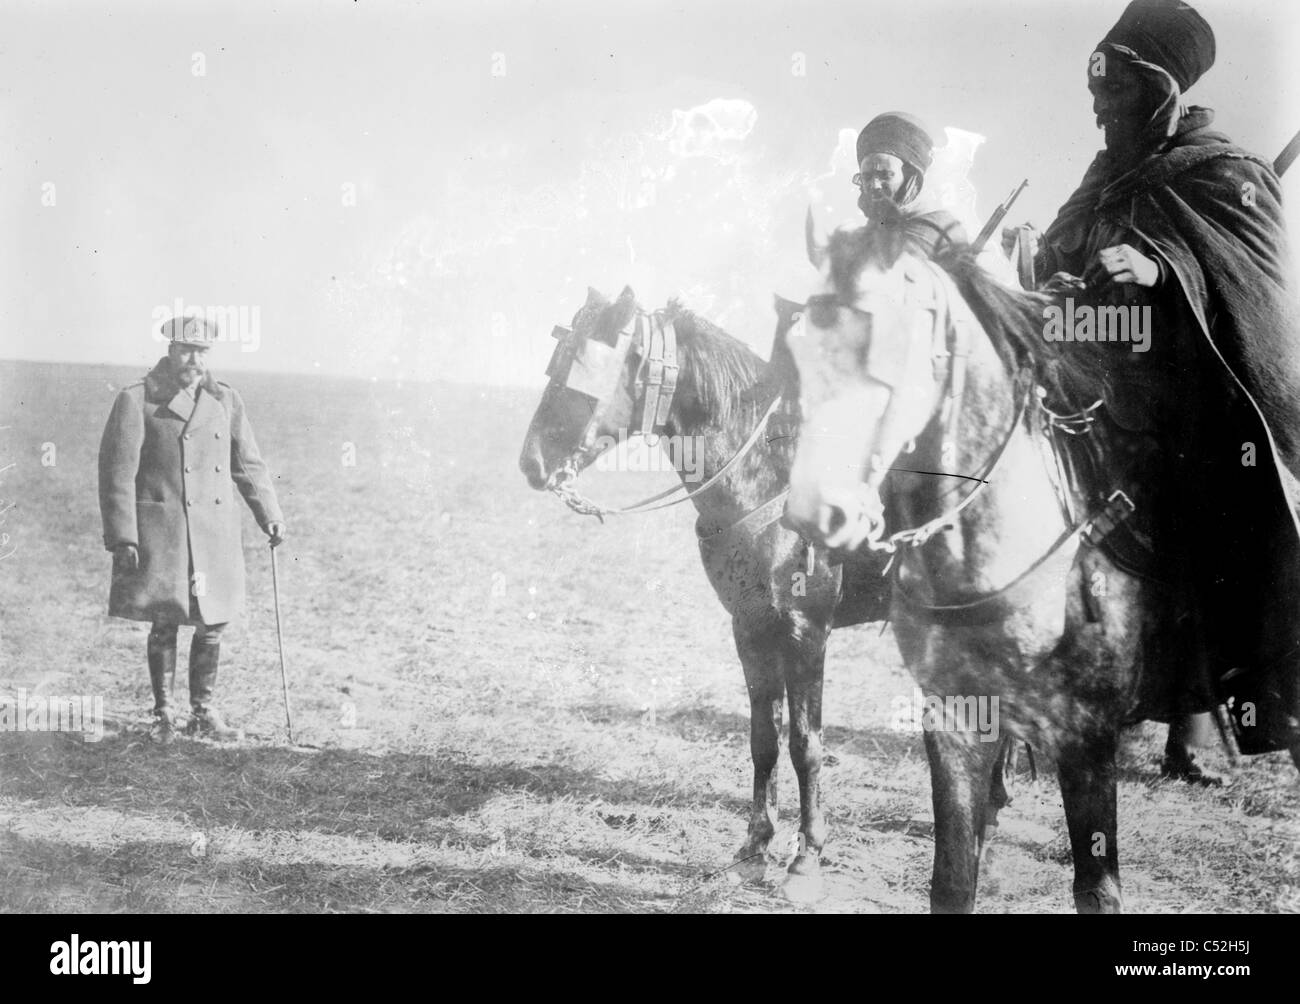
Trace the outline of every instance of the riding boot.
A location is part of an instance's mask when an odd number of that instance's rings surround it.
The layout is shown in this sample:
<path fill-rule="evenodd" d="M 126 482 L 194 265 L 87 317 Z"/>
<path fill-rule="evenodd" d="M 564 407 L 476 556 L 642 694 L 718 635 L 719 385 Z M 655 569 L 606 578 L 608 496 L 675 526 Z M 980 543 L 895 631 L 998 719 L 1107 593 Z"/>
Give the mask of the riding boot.
<path fill-rule="evenodd" d="M 238 729 L 227 726 L 211 701 L 216 682 L 220 651 L 220 643 L 200 642 L 200 634 L 196 631 L 190 650 L 189 678 L 192 715 L 189 732 L 221 742 L 240 740 L 241 734 Z"/>
<path fill-rule="evenodd" d="M 174 725 L 170 705 L 170 695 L 174 679 L 177 657 L 175 634 L 168 639 L 156 637 L 151 631 L 147 643 L 147 656 L 151 685 L 154 697 L 153 722 L 150 729 L 150 739 L 163 745 L 170 744 L 174 735 Z"/>

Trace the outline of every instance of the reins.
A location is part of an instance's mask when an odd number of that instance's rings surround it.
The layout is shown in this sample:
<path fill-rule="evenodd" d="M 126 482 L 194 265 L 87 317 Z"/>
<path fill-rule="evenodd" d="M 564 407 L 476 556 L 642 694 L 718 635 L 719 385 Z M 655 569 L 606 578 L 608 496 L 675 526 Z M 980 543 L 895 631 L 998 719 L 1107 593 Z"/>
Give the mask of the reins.
<path fill-rule="evenodd" d="M 945 513 L 916 527 L 891 534 L 885 541 L 869 543 L 873 549 L 884 550 L 892 555 L 884 573 L 891 574 L 894 594 L 915 614 L 930 622 L 947 626 L 975 626 L 997 622 L 1012 613 L 1022 596 L 1028 598 L 1034 576 L 1049 565 L 1053 557 L 1077 540 L 1095 548 L 1115 529 L 1132 515 L 1136 507 L 1128 495 L 1121 489 L 1111 491 L 1102 505 L 1083 519 L 1073 520 L 1068 505 L 1062 506 L 1067 526 L 1047 550 L 1007 584 L 964 603 L 940 604 L 923 602 L 900 582 L 903 548 L 920 548 L 939 531 L 956 525 L 956 519 L 990 481 L 1022 423 L 1035 388 L 1031 373 L 1023 371 L 1016 378 L 1025 382 L 1012 423 L 980 482 L 961 502 Z M 1045 418 L 1045 427 L 1077 436 L 1090 435 L 1101 400 L 1072 414 L 1058 414 L 1047 408 L 1040 393 L 1035 400 L 1035 405 Z M 1062 470 L 1059 447 L 1054 437 L 1047 435 L 1046 439 L 1058 472 Z M 1068 500 L 1070 485 L 1057 486 L 1063 498 Z"/>
<path fill-rule="evenodd" d="M 935 533 L 955 525 L 957 519 L 964 510 L 971 505 L 989 483 L 999 466 L 1026 413 L 1029 399 L 1033 391 L 1033 383 L 1026 380 L 1026 385 L 1018 400 L 1008 432 L 987 463 L 984 471 L 977 479 L 977 484 L 960 502 L 939 516 L 917 526 L 892 533 L 882 541 L 868 541 L 868 546 L 872 549 L 894 554 L 900 545 L 918 547 L 927 542 Z"/>
<path fill-rule="evenodd" d="M 701 484 L 690 490 L 682 481 L 653 496 L 622 507 L 609 507 L 601 505 L 581 494 L 573 484 L 579 473 L 576 468 L 576 457 L 571 456 L 559 470 L 556 479 L 550 490 L 574 511 L 584 515 L 594 515 L 603 522 L 605 516 L 633 515 L 670 507 L 690 500 L 712 487 L 731 471 L 756 444 L 766 429 L 767 423 L 785 398 L 778 394 L 761 417 L 745 442 L 719 470 Z M 671 498 L 680 493 L 680 498 Z"/>

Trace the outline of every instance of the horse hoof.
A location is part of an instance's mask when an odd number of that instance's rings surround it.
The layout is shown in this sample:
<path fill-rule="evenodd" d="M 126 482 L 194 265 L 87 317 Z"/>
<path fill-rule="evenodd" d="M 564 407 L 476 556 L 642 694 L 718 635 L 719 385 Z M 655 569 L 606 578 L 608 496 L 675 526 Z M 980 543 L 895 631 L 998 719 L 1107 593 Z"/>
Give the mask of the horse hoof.
<path fill-rule="evenodd" d="M 1107 882 L 1095 888 L 1074 893 L 1076 911 L 1080 914 L 1120 914 L 1124 911 L 1117 883 Z"/>
<path fill-rule="evenodd" d="M 732 881 L 738 883 L 757 883 L 762 881 L 765 875 L 767 866 L 766 854 L 764 850 L 755 851 L 748 849 L 742 849 L 736 856 L 732 866 L 728 869 L 727 874 Z"/>
<path fill-rule="evenodd" d="M 796 857 L 790 866 L 782 886 L 782 892 L 787 899 L 796 903 L 814 903 L 824 896 L 824 887 L 819 860 L 815 855 L 801 854 Z"/>

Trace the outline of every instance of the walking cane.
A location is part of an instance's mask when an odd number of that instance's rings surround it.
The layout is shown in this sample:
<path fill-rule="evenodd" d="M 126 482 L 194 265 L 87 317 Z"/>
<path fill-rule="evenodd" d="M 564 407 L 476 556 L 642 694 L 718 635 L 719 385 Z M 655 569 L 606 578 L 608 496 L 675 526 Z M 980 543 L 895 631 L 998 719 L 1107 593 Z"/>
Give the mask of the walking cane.
<path fill-rule="evenodd" d="M 284 653 L 278 585 L 278 576 L 276 554 L 276 543 L 271 543 L 270 548 L 274 604 L 277 638 L 279 653 L 283 697 L 285 706 L 287 730 L 290 746 L 294 744 Z"/>

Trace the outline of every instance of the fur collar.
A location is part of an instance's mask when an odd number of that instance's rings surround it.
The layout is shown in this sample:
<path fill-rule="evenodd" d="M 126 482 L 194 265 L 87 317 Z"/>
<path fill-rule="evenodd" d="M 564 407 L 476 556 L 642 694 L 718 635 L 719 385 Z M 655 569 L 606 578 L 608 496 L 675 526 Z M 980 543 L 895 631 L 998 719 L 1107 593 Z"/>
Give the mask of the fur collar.
<path fill-rule="evenodd" d="M 145 396 L 149 402 L 164 404 L 169 403 L 181 389 L 171 371 L 168 357 L 163 357 L 144 378 Z M 225 396 L 225 387 L 216 380 L 211 371 L 206 371 L 199 385 L 204 391 L 221 401 Z"/>

